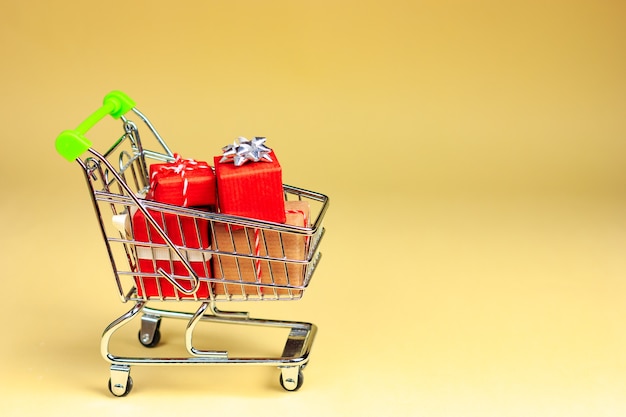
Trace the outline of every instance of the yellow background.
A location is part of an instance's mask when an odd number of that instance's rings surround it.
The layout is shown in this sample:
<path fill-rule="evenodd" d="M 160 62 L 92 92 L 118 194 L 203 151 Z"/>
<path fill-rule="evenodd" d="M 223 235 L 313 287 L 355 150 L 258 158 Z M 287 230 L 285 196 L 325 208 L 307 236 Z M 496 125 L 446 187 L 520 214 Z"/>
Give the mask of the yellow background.
<path fill-rule="evenodd" d="M 626 3 L 617 0 L 561 1 L 149 1 L 105 2 L 4 0 L 0 6 L 0 111 L 3 158 L 0 164 L 2 281 L 0 363 L 0 415 L 255 415 L 558 416 L 622 416 L 626 414 L 626 122 Z M 119 303 L 80 169 L 54 153 L 53 140 L 61 130 L 75 127 L 111 89 L 125 90 L 151 119 L 174 150 L 190 157 L 209 159 L 236 136 L 266 135 L 281 159 L 285 182 L 330 195 L 322 262 L 302 301 L 245 305 L 254 316 L 313 321 L 321 327 L 301 391 L 284 393 L 277 384 L 278 371 L 267 368 L 133 368 L 135 388 L 127 398 L 114 398 L 107 392 L 108 366 L 98 354 L 102 328 L 128 307 Z M 110 144 L 120 131 L 119 124 L 106 120 L 89 134 L 97 147 Z M 182 333 L 174 328 L 163 340 L 172 345 Z M 268 343 L 254 336 L 241 341 L 249 347 Z M 136 345 L 134 332 L 129 333 L 127 346 Z"/>

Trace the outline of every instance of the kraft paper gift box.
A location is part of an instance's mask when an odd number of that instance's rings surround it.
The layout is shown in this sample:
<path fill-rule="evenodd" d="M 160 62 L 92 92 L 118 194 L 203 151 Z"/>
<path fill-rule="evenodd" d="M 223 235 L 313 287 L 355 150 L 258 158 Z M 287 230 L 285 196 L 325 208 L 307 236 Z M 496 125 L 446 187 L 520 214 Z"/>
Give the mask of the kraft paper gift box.
<path fill-rule="evenodd" d="M 252 285 L 241 285 L 246 282 L 252 283 L 300 286 L 304 283 L 304 265 L 277 261 L 268 261 L 221 255 L 213 255 L 213 273 L 216 278 L 243 282 L 238 284 L 215 282 L 214 287 L 215 294 L 237 296 L 262 294 L 269 297 L 280 295 L 300 295 L 302 290 L 298 289 L 290 290 L 286 288 L 275 288 Z M 308 240 L 307 236 L 257 229 L 259 235 L 258 256 L 267 256 L 292 260 L 305 260 L 306 256 Z M 213 247 L 216 251 L 250 255 L 254 257 L 256 253 L 255 236 L 255 229 L 248 227 L 236 229 L 222 223 L 215 223 L 213 228 L 214 238 Z M 309 203 L 301 201 L 284 202 L 285 210 L 286 224 L 295 226 L 308 227 L 309 215 Z"/>

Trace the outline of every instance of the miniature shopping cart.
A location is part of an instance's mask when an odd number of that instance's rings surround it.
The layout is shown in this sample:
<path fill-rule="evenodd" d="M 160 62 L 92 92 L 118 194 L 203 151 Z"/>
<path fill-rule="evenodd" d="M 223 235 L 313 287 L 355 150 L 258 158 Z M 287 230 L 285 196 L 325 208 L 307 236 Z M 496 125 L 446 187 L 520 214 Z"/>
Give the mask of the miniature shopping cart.
<path fill-rule="evenodd" d="M 283 184 L 285 203 L 306 203 L 310 210 L 306 223 L 297 226 L 223 214 L 201 208 L 190 208 L 156 202 L 144 198 L 149 188 L 148 168 L 150 164 L 174 161 L 175 156 L 151 123 L 135 106 L 129 96 L 114 90 L 104 98 L 103 105 L 75 129 L 62 132 L 56 140 L 57 151 L 69 161 L 77 161 L 84 173 L 110 261 L 121 301 L 134 303 L 130 310 L 107 326 L 101 339 L 101 353 L 110 366 L 109 389 L 114 396 L 126 396 L 132 388 L 131 366 L 174 365 L 270 365 L 280 369 L 280 383 L 285 390 L 294 391 L 301 387 L 303 380 L 302 371 L 307 364 L 317 327 L 312 323 L 256 319 L 243 312 L 224 311 L 217 308 L 217 303 L 239 301 L 279 301 L 300 299 L 309 284 L 321 256 L 319 248 L 324 231 L 322 222 L 328 206 L 328 198 L 324 195 Z M 288 336 L 280 357 L 231 357 L 228 351 L 199 349 L 194 343 L 194 331 L 199 322 L 216 323 L 284 329 Z M 188 321 L 183 339 L 187 355 L 180 357 L 126 357 L 110 353 L 110 343 L 113 333 L 140 316 L 139 342 L 146 347 L 156 347 L 161 339 L 160 326 L 162 317 Z M 93 148 L 85 133 L 108 114 L 122 121 L 123 132 L 111 147 L 102 153 Z M 199 303 L 199 308 L 184 310 L 154 308 L 155 303 Z M 148 138 L 142 137 L 137 124 L 125 116 L 128 112 L 136 116 Z M 249 278 L 249 268 L 263 272 L 263 280 Z M 193 231 L 194 238 L 179 239 L 183 228 Z M 266 247 L 259 251 L 259 237 L 261 242 L 273 241 L 273 250 Z M 288 247 L 295 242 L 302 248 L 294 254 Z M 137 239 L 141 228 L 150 238 Z M 246 243 L 235 246 L 236 238 Z M 222 273 L 227 266 L 230 274 Z"/>

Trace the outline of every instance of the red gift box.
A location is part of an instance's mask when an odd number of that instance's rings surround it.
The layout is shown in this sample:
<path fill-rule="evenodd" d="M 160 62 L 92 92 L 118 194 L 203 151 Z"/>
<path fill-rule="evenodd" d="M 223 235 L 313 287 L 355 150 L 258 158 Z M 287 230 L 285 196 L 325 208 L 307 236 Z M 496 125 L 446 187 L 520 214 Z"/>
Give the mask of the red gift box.
<path fill-rule="evenodd" d="M 268 153 L 272 161 L 251 162 L 237 167 L 231 163 L 220 163 L 221 157 L 214 157 L 219 207 L 221 213 L 281 223 L 286 221 L 282 179 L 282 169 L 273 151 Z"/>
<path fill-rule="evenodd" d="M 150 165 L 150 189 L 147 196 L 148 199 L 178 206 L 191 207 L 216 206 L 216 184 L 215 175 L 212 169 L 206 162 L 180 158 L 179 154 L 175 154 L 176 160 L 170 163 L 154 164 Z"/>
<path fill-rule="evenodd" d="M 209 235 L 209 226 L 207 220 L 158 212 L 152 210 L 148 210 L 173 243 L 178 246 L 184 246 L 180 251 L 199 278 L 211 276 L 211 255 L 194 249 L 206 249 L 210 248 Z M 193 287 L 190 274 L 174 251 L 167 247 L 153 247 L 136 245 L 139 272 L 148 273 L 154 273 L 161 267 L 166 273 L 177 275 L 176 280 L 183 288 L 189 289 Z M 135 280 L 139 297 L 175 298 L 194 298 L 194 294 L 186 294 L 180 291 L 170 282 L 166 279 L 161 277 L 142 277 L 136 276 Z M 165 241 L 147 220 L 142 212 L 137 210 L 132 217 L 132 229 L 135 241 L 159 244 L 165 244 Z M 208 299 L 210 295 L 207 281 L 202 281 L 196 295 L 200 299 Z"/>

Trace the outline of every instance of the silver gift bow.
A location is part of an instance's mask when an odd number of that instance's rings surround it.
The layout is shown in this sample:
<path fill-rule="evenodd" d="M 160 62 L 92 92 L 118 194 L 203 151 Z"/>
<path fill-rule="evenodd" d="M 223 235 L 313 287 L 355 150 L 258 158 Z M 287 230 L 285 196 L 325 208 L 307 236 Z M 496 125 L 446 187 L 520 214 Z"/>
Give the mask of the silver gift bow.
<path fill-rule="evenodd" d="M 223 155 L 219 163 L 226 163 L 233 162 L 235 166 L 240 166 L 249 161 L 254 162 L 264 161 L 269 162 L 273 161 L 270 155 L 271 149 L 265 146 L 266 137 L 254 137 L 251 141 L 241 136 L 232 143 L 222 148 Z"/>

